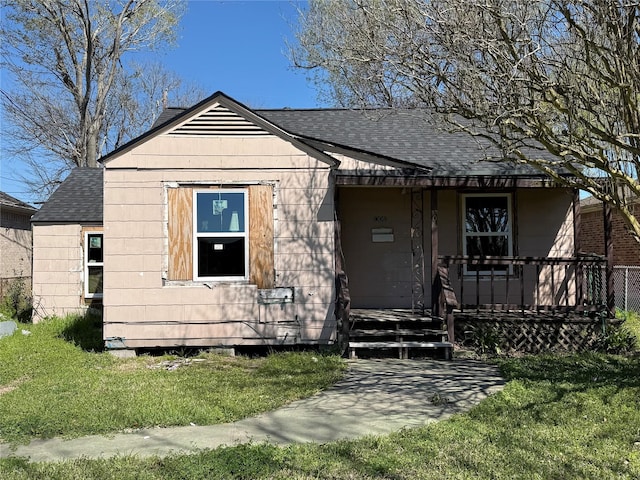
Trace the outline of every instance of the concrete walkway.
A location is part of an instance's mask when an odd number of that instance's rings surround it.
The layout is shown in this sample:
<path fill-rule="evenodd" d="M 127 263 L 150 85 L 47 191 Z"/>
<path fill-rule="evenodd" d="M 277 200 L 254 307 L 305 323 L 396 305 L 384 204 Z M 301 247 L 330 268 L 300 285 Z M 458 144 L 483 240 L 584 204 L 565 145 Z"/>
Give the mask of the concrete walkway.
<path fill-rule="evenodd" d="M 9 446 L 0 444 L 0 458 L 11 456 L 28 457 L 32 461 L 52 461 L 82 457 L 93 458 L 132 454 L 140 456 L 164 455 L 177 452 L 188 452 L 225 445 L 229 446 L 250 442 L 268 442 L 282 445 L 297 442 L 311 442 L 324 443 L 369 435 L 387 434 L 405 427 L 414 427 L 446 418 L 454 413 L 464 411 L 503 387 L 504 383 L 496 367 L 472 360 L 435 361 L 378 359 L 350 361 L 348 372 L 344 379 L 329 389 L 307 399 L 297 401 L 277 410 L 230 424 L 149 429 L 109 436 L 91 436 L 68 440 L 57 438 L 46 440 L 36 440 L 12 450 Z"/>

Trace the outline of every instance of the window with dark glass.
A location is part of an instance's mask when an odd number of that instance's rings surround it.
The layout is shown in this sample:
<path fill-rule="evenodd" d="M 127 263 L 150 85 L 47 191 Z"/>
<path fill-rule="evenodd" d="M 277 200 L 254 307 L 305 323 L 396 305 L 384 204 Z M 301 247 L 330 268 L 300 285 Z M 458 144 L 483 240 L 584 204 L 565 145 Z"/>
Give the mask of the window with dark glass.
<path fill-rule="evenodd" d="M 85 298 L 98 298 L 102 297 L 103 289 L 103 234 L 100 232 L 85 232 Z"/>
<path fill-rule="evenodd" d="M 511 201 L 509 194 L 468 194 L 463 197 L 463 254 L 471 256 L 490 256 L 499 257 L 512 255 Z M 465 271 L 474 272 L 478 271 L 489 272 L 492 268 L 482 265 L 468 265 Z M 494 272 L 507 272 L 507 266 L 494 266 Z"/>
<path fill-rule="evenodd" d="M 240 280 L 248 278 L 248 206 L 246 189 L 222 189 L 218 190 L 194 190 L 194 262 L 195 278 L 202 280 L 210 279 L 221 280 Z"/>

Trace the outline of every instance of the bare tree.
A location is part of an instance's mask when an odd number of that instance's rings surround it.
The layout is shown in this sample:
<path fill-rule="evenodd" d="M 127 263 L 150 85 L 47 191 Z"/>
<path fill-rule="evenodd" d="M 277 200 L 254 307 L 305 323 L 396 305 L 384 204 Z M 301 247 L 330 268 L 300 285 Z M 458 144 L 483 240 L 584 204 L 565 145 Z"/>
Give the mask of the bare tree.
<path fill-rule="evenodd" d="M 309 70 L 323 92 L 340 105 L 351 107 L 394 107 L 415 106 L 428 108 L 453 128 L 490 140 L 502 151 L 503 159 L 533 166 L 562 184 L 580 188 L 618 209 L 635 238 L 640 242 L 640 220 L 629 206 L 632 198 L 640 196 L 638 177 L 640 166 L 640 1 L 634 0 L 353 0 L 343 1 L 311 0 L 308 8 L 300 11 L 297 44 L 290 50 L 294 65 Z"/>
<path fill-rule="evenodd" d="M 98 157 L 147 128 L 153 120 L 155 105 L 149 100 L 161 90 L 175 89 L 179 83 L 177 77 L 163 72 L 156 66 L 146 69 L 134 63 L 135 53 L 168 46 L 174 41 L 176 30 L 184 9 L 184 2 L 177 0 L 111 0 L 107 2 L 90 0 L 2 0 L 3 21 L 0 25 L 2 65 L 11 76 L 3 82 L 0 99 L 4 114 L 3 129 L 5 148 L 13 157 L 25 160 L 36 168 L 30 175 L 33 182 L 41 188 L 54 186 L 72 166 L 96 167 Z"/>

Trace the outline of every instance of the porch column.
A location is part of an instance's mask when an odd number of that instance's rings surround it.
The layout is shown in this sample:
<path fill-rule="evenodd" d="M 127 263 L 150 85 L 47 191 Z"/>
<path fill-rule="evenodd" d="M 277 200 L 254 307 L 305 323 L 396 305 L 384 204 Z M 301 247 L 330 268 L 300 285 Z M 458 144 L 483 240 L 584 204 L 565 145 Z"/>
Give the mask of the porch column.
<path fill-rule="evenodd" d="M 581 219 L 580 196 L 580 189 L 574 189 L 573 204 L 573 219 L 574 241 L 574 256 L 577 261 L 575 265 L 576 295 L 576 308 L 580 313 L 583 309 L 584 303 L 584 292 L 583 288 L 584 278 L 583 266 L 579 259 L 581 251 Z"/>
<path fill-rule="evenodd" d="M 604 240 L 606 263 L 605 275 L 606 281 L 607 309 L 609 318 L 615 318 L 615 298 L 614 285 L 613 252 L 612 229 L 612 212 L 611 207 L 607 202 L 603 202 Z"/>
<path fill-rule="evenodd" d="M 414 188 L 411 192 L 411 239 L 412 261 L 412 312 L 417 313 L 424 314 L 425 307 L 424 294 L 424 281 L 425 277 L 424 260 L 424 232 L 423 223 L 424 219 L 423 208 L 423 190 L 420 188 Z"/>
<path fill-rule="evenodd" d="M 341 240 L 341 220 L 339 216 L 339 189 L 334 185 L 335 190 L 334 195 L 334 249 L 335 271 L 335 282 L 336 294 L 334 312 L 337 324 L 337 340 L 340 348 L 346 348 L 350 327 L 349 323 L 350 317 L 350 295 Z"/>
<path fill-rule="evenodd" d="M 436 314 L 437 310 L 438 300 L 435 286 L 438 273 L 438 190 L 432 187 L 430 194 L 431 228 L 431 293 L 432 313 Z"/>

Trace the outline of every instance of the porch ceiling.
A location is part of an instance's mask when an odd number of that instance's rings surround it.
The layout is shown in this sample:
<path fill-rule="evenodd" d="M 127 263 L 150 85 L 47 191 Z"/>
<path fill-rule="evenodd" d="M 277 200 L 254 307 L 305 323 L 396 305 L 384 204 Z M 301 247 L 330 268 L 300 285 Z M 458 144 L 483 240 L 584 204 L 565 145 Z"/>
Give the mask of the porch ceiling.
<path fill-rule="evenodd" d="M 552 188 L 561 186 L 550 179 L 537 177 L 471 176 L 434 177 L 430 176 L 387 172 L 378 174 L 357 174 L 353 172 L 345 172 L 337 171 L 335 175 L 336 186 L 378 186 L 401 187 L 427 187 L 450 188 L 491 188 L 495 189 L 514 188 Z"/>

